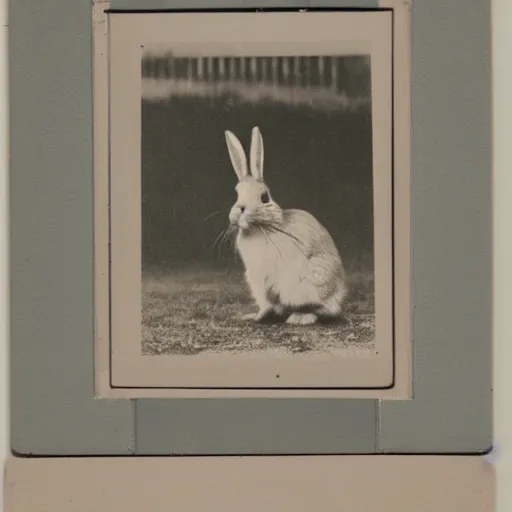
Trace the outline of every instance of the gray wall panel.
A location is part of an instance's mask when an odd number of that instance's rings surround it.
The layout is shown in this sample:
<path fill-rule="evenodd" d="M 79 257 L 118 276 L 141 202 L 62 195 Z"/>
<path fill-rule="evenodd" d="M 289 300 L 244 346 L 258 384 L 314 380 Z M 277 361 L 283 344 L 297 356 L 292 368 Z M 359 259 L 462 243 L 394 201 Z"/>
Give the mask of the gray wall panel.
<path fill-rule="evenodd" d="M 413 0 L 413 192 L 415 395 L 413 402 L 382 402 L 378 420 L 373 401 L 337 400 L 137 400 L 137 454 L 192 453 L 368 453 L 376 450 L 375 425 L 379 423 L 378 449 L 387 452 L 472 452 L 486 449 L 491 444 L 491 300 L 490 45 L 489 0 Z M 11 240 L 12 444 L 17 453 L 47 455 L 132 453 L 134 449 L 134 422 L 132 403 L 93 400 L 91 53 L 91 6 L 88 0 L 12 0 L 10 8 L 11 40 Z M 123 8 L 264 7 L 273 3 L 193 0 L 114 0 L 112 7 Z M 316 2 L 294 0 L 293 7 L 334 6 L 333 1 Z M 275 5 L 285 7 L 292 1 L 283 0 Z M 364 6 L 374 5 L 373 0 L 364 0 Z"/>
<path fill-rule="evenodd" d="M 373 453 L 375 449 L 376 402 L 370 400 L 270 399 L 148 400 L 137 401 L 137 455 L 182 453 L 191 454 L 306 454 L 329 453 Z"/>
<path fill-rule="evenodd" d="M 380 409 L 379 450 L 395 452 L 474 452 L 487 449 L 492 442 L 491 372 L 492 296 L 491 135 L 490 2 L 486 0 L 463 0 L 447 2 L 440 0 L 414 0 L 413 5 L 413 87 L 412 91 L 413 141 L 413 213 L 414 353 L 414 400 L 407 402 L 382 402 Z"/>
<path fill-rule="evenodd" d="M 124 454 L 133 451 L 133 405 L 128 401 L 113 403 L 93 400 L 93 337 L 92 196 L 91 5 L 89 0 L 47 0 L 43 2 L 28 0 L 13 0 L 10 4 L 11 169 L 10 174 L 11 226 L 11 261 L 12 447 L 17 452 L 25 454 Z"/>
<path fill-rule="evenodd" d="M 191 401 L 169 400 L 137 400 L 137 454 L 157 454 L 180 453 L 200 454 L 243 453 L 257 454 L 264 453 L 371 453 L 375 451 L 375 402 L 366 400 L 248 400 L 197 400 Z M 144 8 L 193 9 L 221 7 L 281 7 L 346 6 L 377 7 L 376 0 L 324 2 L 286 0 L 276 1 L 211 1 L 151 0 Z M 111 7 L 115 9 L 143 8 L 138 0 L 114 0 Z"/>

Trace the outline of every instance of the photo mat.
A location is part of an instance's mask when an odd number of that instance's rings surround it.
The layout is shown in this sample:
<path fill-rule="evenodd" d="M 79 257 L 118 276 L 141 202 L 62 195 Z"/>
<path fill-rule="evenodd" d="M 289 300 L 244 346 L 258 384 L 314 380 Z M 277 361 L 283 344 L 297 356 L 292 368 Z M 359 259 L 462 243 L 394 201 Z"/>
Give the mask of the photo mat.
<path fill-rule="evenodd" d="M 112 226 L 131 223 L 131 241 L 124 237 L 126 230 L 112 230 L 112 279 L 126 289 L 133 286 L 134 294 L 112 295 L 112 386 L 188 389 L 286 389 L 385 388 L 393 386 L 392 143 L 392 28 L 390 12 L 374 13 L 338 13 L 329 23 L 324 13 L 305 16 L 275 13 L 263 41 L 257 14 L 208 14 L 210 34 L 185 33 L 184 26 L 197 29 L 198 15 L 139 15 L 137 36 L 129 32 L 130 19 L 110 15 L 111 70 L 111 193 Z M 251 132 L 256 127 L 261 133 L 265 155 L 264 182 L 280 211 L 304 210 L 327 232 L 341 258 L 346 293 L 341 314 L 313 322 L 252 322 L 245 317 L 255 313 L 254 291 L 244 276 L 246 269 L 234 238 L 225 233 L 229 212 L 237 200 L 237 179 L 225 140 L 226 130 L 234 134 L 250 160 Z M 268 241 L 278 259 L 286 261 L 279 241 Z M 303 28 L 319 27 L 322 21 L 327 33 L 310 31 L 302 42 Z M 291 24 L 287 37 L 278 29 L 282 21 Z M 244 32 L 248 41 L 232 42 Z M 231 35 L 224 27 L 237 27 Z"/>

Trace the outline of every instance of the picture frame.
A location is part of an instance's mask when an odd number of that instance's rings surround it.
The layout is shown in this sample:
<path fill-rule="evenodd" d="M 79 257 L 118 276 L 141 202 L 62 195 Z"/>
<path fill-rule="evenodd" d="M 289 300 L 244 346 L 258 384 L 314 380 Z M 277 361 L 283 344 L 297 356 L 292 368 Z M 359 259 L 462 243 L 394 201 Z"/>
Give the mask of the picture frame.
<path fill-rule="evenodd" d="M 125 16 L 114 11 L 102 14 L 110 19 L 95 34 L 95 44 L 106 50 L 95 54 L 95 124 L 102 124 L 95 131 L 95 193 L 96 384 L 98 396 L 122 397 L 165 396 L 317 396 L 410 398 L 412 387 L 410 367 L 411 352 L 410 299 L 410 181 L 408 79 L 408 18 L 383 10 L 378 12 L 298 13 L 269 13 L 265 18 L 267 43 L 257 42 L 264 19 L 256 13 L 164 13 L 157 16 L 147 13 Z M 141 126 L 137 121 L 141 115 L 141 53 L 150 45 L 195 55 L 235 55 L 240 51 L 257 56 L 263 51 L 266 55 L 300 54 L 377 52 L 372 61 L 372 131 L 375 222 L 374 226 L 377 316 L 378 333 L 375 337 L 375 348 L 362 357 L 346 357 L 357 346 L 358 336 L 350 333 L 357 341 L 340 358 L 328 353 L 270 357 L 266 353 L 216 354 L 147 356 L 141 353 L 141 221 L 140 198 Z M 199 25 L 211 27 L 208 44 L 203 46 L 194 31 Z M 305 27 L 313 28 L 309 41 L 295 42 Z M 243 33 L 248 42 L 234 45 L 232 37 L 240 38 Z M 288 37 L 278 28 L 289 23 Z M 336 35 L 340 23 L 344 27 L 342 39 Z M 327 34 L 323 34 L 327 20 L 331 20 Z M 357 30 L 358 24 L 366 25 L 366 31 Z M 398 93 L 400 101 L 391 101 Z M 232 32 L 225 27 L 238 27 Z M 173 329 L 172 320 L 166 329 Z"/>

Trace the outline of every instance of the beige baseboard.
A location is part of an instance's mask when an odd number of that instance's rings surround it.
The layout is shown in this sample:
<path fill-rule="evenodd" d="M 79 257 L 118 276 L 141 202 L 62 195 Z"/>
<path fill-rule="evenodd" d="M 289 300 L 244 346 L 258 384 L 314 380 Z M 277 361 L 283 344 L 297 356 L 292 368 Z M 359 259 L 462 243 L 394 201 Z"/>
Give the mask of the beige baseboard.
<path fill-rule="evenodd" d="M 221 511 L 226 512 L 312 512 L 388 512 L 492 512 L 494 508 L 494 468 L 481 457 L 463 456 L 375 456 L 248 457 L 82 458 L 22 459 L 12 458 L 7 462 L 4 483 L 6 512 L 117 512 L 146 511 L 156 512 L 173 510 L 181 512 Z"/>

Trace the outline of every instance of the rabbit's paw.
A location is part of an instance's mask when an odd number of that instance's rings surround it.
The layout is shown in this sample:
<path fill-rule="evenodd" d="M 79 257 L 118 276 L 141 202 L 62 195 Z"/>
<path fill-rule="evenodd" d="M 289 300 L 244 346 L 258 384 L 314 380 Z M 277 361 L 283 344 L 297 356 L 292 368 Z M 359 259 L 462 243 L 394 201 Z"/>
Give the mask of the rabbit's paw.
<path fill-rule="evenodd" d="M 270 321 L 274 318 L 274 313 L 273 309 L 270 305 L 269 307 L 261 308 L 258 312 L 254 317 L 254 321 L 259 322 L 265 322 Z"/>
<path fill-rule="evenodd" d="M 252 320 L 253 321 L 257 322 L 261 322 L 266 320 L 271 316 L 273 312 L 271 308 L 267 308 L 269 309 L 261 309 L 256 313 L 251 313 L 244 315 L 243 315 L 242 319 L 248 321 Z"/>
<path fill-rule="evenodd" d="M 317 320 L 317 315 L 310 313 L 292 313 L 286 321 L 288 324 L 301 325 L 309 325 L 314 324 Z"/>

